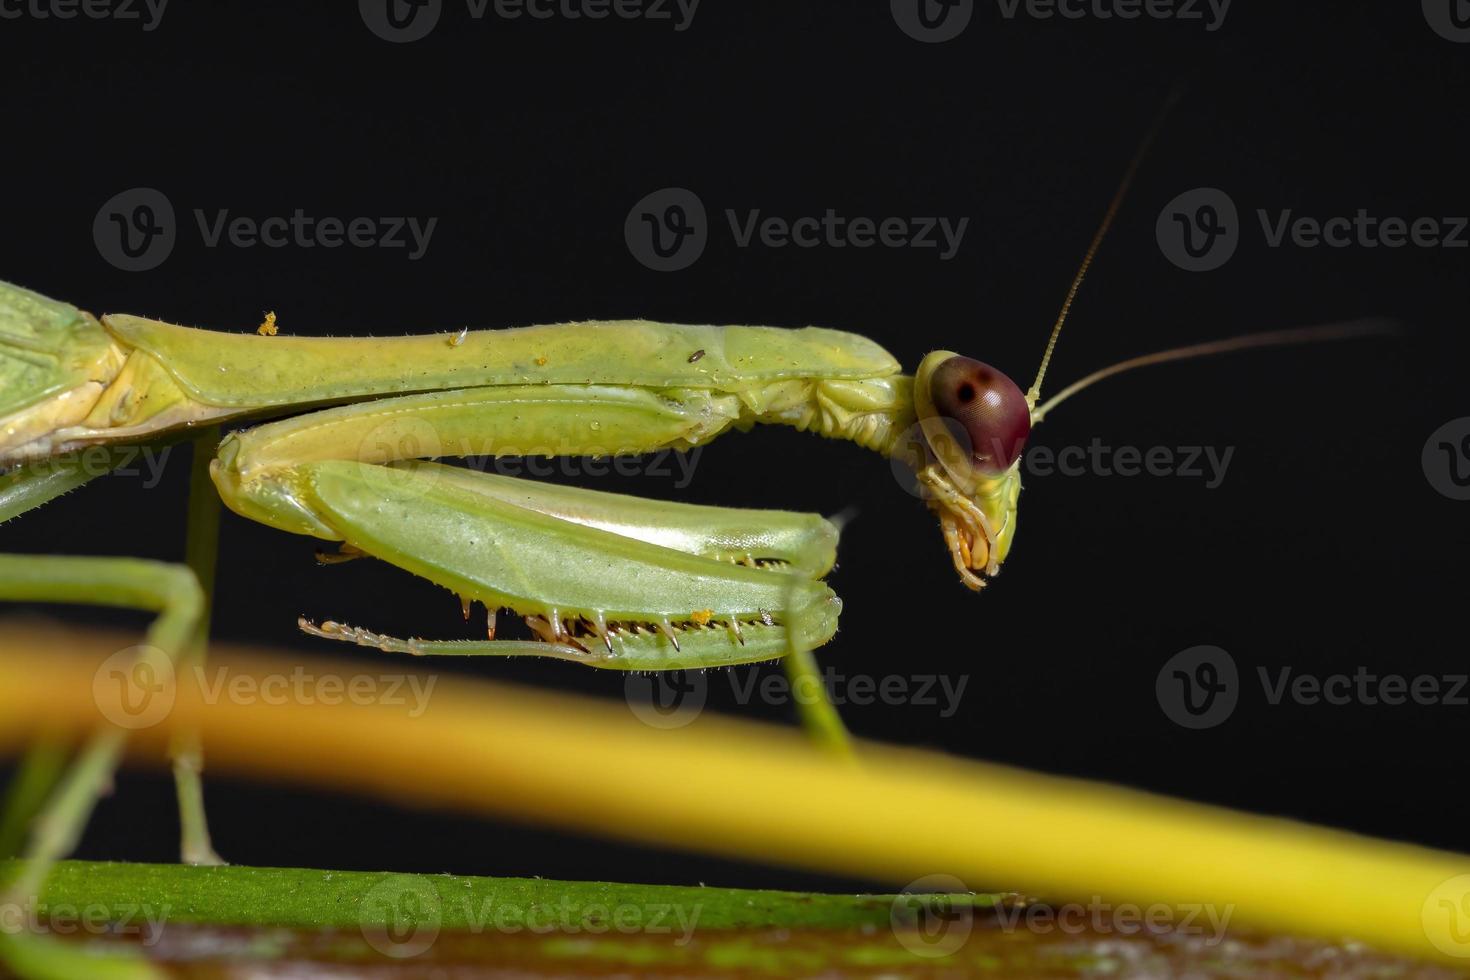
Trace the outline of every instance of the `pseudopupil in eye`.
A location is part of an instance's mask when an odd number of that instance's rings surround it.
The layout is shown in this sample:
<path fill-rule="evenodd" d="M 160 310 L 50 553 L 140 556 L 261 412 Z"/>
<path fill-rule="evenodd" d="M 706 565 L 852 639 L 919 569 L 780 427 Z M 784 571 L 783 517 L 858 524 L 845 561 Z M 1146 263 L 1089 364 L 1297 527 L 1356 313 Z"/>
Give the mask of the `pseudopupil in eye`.
<path fill-rule="evenodd" d="M 990 365 L 967 357 L 955 356 L 944 361 L 935 371 L 931 381 L 931 390 L 934 407 L 940 416 L 954 419 L 963 428 L 971 443 L 973 462 L 979 472 L 994 475 L 1007 470 L 1020 455 L 1030 430 L 1030 410 L 1022 391 L 1010 378 Z"/>

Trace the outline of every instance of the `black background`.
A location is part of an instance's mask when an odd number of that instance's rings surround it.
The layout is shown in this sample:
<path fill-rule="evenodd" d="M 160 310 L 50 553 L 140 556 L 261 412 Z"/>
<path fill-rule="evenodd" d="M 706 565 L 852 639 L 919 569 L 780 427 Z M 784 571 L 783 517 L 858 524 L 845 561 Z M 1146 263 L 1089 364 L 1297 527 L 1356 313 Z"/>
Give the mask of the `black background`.
<path fill-rule="evenodd" d="M 1433 429 L 1470 411 L 1463 383 L 1467 249 L 1267 248 L 1254 212 L 1417 218 L 1467 214 L 1464 96 L 1470 89 L 1470 47 L 1437 37 L 1415 3 L 1235 4 L 1217 32 L 1197 21 L 1004 18 L 986 1 L 958 39 L 922 45 L 898 29 L 886 3 L 703 2 L 687 30 L 654 20 L 474 19 L 454 0 L 429 38 L 395 46 L 372 35 L 353 3 L 174 2 L 151 33 L 135 22 L 22 18 L 0 22 L 4 186 L 0 276 L 98 312 L 123 311 L 228 330 L 250 330 L 270 308 L 288 333 L 389 333 L 631 316 L 689 322 L 831 325 L 877 338 L 910 369 L 934 347 L 962 350 L 1029 382 L 1064 288 L 1136 142 L 1174 85 L 1189 81 L 1082 293 L 1050 375 L 1055 386 L 1129 354 L 1249 331 L 1385 314 L 1412 326 L 1406 337 L 1235 356 L 1135 374 L 1082 395 L 1035 432 L 1033 444 L 1236 448 L 1223 485 L 1211 491 L 1200 479 L 1087 476 L 1028 479 L 1015 549 L 999 580 L 981 596 L 958 586 L 931 518 L 873 454 L 783 429 L 725 436 L 704 452 L 687 490 L 654 476 L 588 485 L 702 502 L 835 512 L 856 507 L 831 583 L 847 601 L 840 634 L 820 655 L 845 675 L 970 675 L 956 714 L 921 705 L 848 706 L 845 719 L 858 734 L 1467 851 L 1470 838 L 1457 801 L 1470 706 L 1269 705 L 1255 671 L 1463 674 L 1466 509 L 1429 486 L 1419 456 Z M 232 861 L 254 864 L 785 886 L 857 884 L 341 797 L 211 778 L 206 790 L 217 846 Z M 298 613 L 337 618 L 400 634 L 465 636 L 454 598 L 385 564 L 314 565 L 314 543 L 225 515 L 215 635 L 314 654 L 351 655 L 296 634 Z M 157 489 L 110 477 L 4 527 L 6 550 L 181 556 L 186 468 L 181 454 Z M 410 262 L 402 249 L 204 247 L 193 209 L 247 215 L 438 217 L 426 256 Z M 958 255 L 942 262 L 934 249 L 736 247 L 724 210 L 770 214 L 970 218 Z M 158 772 L 127 772 L 86 835 L 84 857 L 170 860 L 177 839 L 171 787 Z M 1185 273 L 1160 254 L 1154 221 L 1171 197 L 1201 185 L 1225 189 L 1242 211 L 1243 244 L 1221 270 Z M 1180 729 L 1159 710 L 1154 677 L 1173 653 L 1208 642 L 1232 653 L 1245 684 L 1235 715 L 1208 732 Z M 710 246 L 690 269 L 662 274 L 639 265 L 624 242 L 624 219 L 640 197 L 668 185 L 693 189 L 711 213 Z M 179 214 L 179 245 L 159 268 L 133 274 L 107 264 L 92 238 L 92 220 L 108 197 L 139 185 L 163 190 Z M 624 677 L 563 664 L 486 662 L 441 669 L 622 698 Z M 736 705 L 722 677 L 710 683 L 713 706 L 749 717 L 790 718 L 785 706 Z M 1007 833 L 916 812 L 910 832 Z M 89 621 L 136 624 L 138 616 L 54 609 Z"/>

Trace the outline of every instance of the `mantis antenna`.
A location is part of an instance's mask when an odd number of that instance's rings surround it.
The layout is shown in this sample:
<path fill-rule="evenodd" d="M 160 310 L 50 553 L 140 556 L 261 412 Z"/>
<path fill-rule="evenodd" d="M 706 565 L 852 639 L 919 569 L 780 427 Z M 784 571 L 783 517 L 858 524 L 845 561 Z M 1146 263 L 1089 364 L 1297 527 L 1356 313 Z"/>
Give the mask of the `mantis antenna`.
<path fill-rule="evenodd" d="M 1347 322 L 1261 332 L 1180 347 L 1131 358 L 1098 370 L 1067 386 L 1032 412 L 1033 423 L 1038 423 L 1061 402 L 1098 381 L 1129 370 L 1150 365 L 1256 348 L 1302 344 L 1367 336 L 1396 334 L 1402 327 L 1398 321 L 1380 318 L 1367 318 Z"/>
<path fill-rule="evenodd" d="M 1031 412 L 1031 424 L 1038 423 L 1063 400 L 1101 380 L 1138 367 L 1254 348 L 1316 342 L 1396 333 L 1401 325 L 1394 320 L 1368 319 L 1310 327 L 1276 330 L 1186 346 L 1135 357 L 1098 370 L 1073 383 L 1038 407 L 1041 385 L 1061 331 L 1080 286 L 1128 191 L 1136 173 L 1170 112 L 1183 96 L 1183 85 L 1173 90 L 1139 144 L 1091 241 L 1065 296 L 1049 337 L 1037 375 L 1025 397 Z"/>
<path fill-rule="evenodd" d="M 1027 404 L 1034 409 L 1039 398 L 1042 382 L 1064 323 L 1084 278 L 1101 244 L 1120 209 L 1136 173 L 1170 112 L 1182 97 L 1184 88 L 1181 84 L 1172 91 L 1140 142 L 1086 251 L 1079 267 L 1066 293 L 1061 307 L 1051 331 L 1037 375 L 1026 395 Z"/>

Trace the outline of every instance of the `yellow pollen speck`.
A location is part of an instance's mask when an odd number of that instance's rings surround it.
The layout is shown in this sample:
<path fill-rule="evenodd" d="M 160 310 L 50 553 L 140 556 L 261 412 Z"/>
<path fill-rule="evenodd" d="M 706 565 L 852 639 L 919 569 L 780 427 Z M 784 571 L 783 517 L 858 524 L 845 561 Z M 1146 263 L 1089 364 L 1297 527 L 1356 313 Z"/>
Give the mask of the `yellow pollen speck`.
<path fill-rule="evenodd" d="M 545 355 L 535 358 L 535 362 L 537 366 L 544 366 L 548 363 L 548 359 Z"/>
<path fill-rule="evenodd" d="M 714 615 L 713 609 L 706 609 L 693 612 L 690 615 L 691 621 L 698 625 L 705 625 L 710 622 Z"/>
<path fill-rule="evenodd" d="M 276 313 L 272 311 L 265 314 L 264 321 L 257 327 L 257 334 L 264 336 L 275 336 L 278 332 L 278 328 L 276 323 L 277 317 Z"/>

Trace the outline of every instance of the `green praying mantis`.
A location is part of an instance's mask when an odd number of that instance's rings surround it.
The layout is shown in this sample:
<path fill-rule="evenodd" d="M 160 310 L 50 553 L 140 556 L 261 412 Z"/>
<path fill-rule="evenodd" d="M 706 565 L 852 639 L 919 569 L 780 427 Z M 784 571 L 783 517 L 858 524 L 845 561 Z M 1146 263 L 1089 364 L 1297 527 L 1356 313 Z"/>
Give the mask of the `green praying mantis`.
<path fill-rule="evenodd" d="M 0 556 L 0 599 L 108 604 L 156 611 L 144 655 L 182 662 L 203 655 L 219 502 L 252 521 L 341 545 L 333 560 L 371 555 L 427 579 L 488 610 L 485 640 L 400 639 L 329 621 L 299 625 L 314 635 L 415 655 L 532 655 L 621 670 L 709 668 L 782 658 L 793 673 L 815 671 L 811 651 L 833 639 L 842 603 L 822 579 L 834 563 L 840 528 L 817 514 L 701 506 L 529 482 L 432 462 L 444 456 L 610 456 L 703 446 L 728 431 L 775 423 L 853 443 L 911 466 L 960 581 L 977 591 L 998 573 L 1013 544 L 1021 482 L 1020 457 L 1031 429 L 1058 403 L 1103 377 L 1143 365 L 1250 347 L 1342 336 L 1343 327 L 1280 331 L 1159 352 L 1096 371 L 1042 403 L 1041 385 L 1068 308 L 1132 176 L 1131 166 L 1075 277 L 1028 391 L 988 364 L 951 351 L 932 351 L 909 376 L 886 350 L 862 336 L 830 329 L 679 325 L 628 319 L 386 338 L 232 335 L 114 313 L 99 318 L 16 286 L 0 284 L 0 468 L 0 522 L 101 475 L 76 454 L 89 446 L 110 450 L 195 437 L 188 564 L 65 556 Z M 34 891 L 50 863 L 70 850 L 121 754 L 124 732 L 95 734 L 51 792 L 35 822 L 19 892 Z M 185 734 L 173 744 L 185 862 L 216 863 L 203 814 L 200 745 Z M 831 748 L 845 746 L 841 725 L 829 704 L 805 707 L 807 726 Z M 496 636 L 500 609 L 526 619 L 528 639 Z M 285 417 L 218 437 L 218 426 L 265 415 Z"/>

